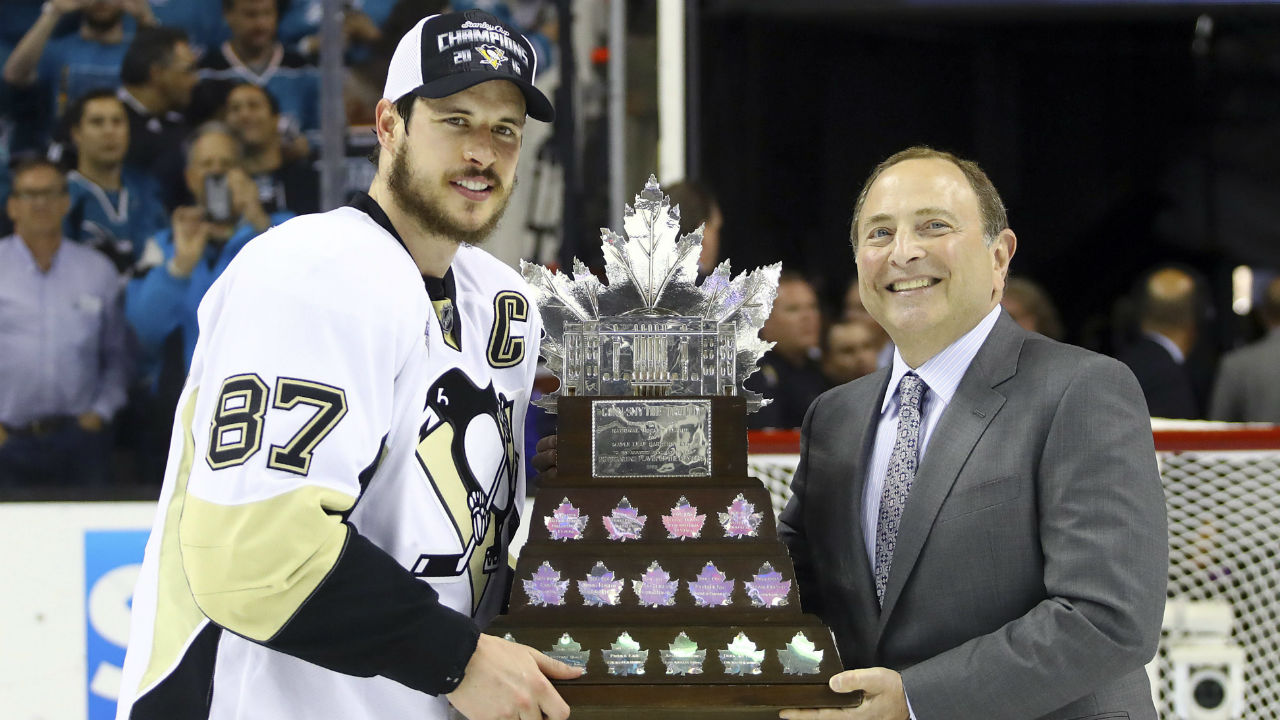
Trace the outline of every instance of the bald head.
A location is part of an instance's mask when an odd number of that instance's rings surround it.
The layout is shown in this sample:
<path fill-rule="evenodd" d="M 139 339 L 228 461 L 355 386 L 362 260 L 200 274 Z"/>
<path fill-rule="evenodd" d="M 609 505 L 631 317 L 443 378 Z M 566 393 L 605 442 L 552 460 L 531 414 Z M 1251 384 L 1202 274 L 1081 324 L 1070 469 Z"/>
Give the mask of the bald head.
<path fill-rule="evenodd" d="M 1188 272 L 1172 267 L 1158 270 L 1150 275 L 1145 286 L 1141 304 L 1141 321 L 1143 329 L 1166 333 L 1170 330 L 1184 330 L 1195 325 L 1195 307 L 1196 281 Z"/>
<path fill-rule="evenodd" d="M 205 178 L 211 175 L 225 175 L 233 168 L 239 167 L 242 159 L 242 149 L 238 140 L 227 127 L 218 123 L 208 123 L 196 131 L 195 136 L 189 145 L 185 175 L 188 188 L 202 204 Z"/>
<path fill-rule="evenodd" d="M 1183 300 L 1193 296 L 1195 285 L 1194 279 L 1187 273 L 1175 268 L 1166 268 L 1153 273 L 1148 282 L 1148 291 L 1153 298 L 1165 301 Z"/>

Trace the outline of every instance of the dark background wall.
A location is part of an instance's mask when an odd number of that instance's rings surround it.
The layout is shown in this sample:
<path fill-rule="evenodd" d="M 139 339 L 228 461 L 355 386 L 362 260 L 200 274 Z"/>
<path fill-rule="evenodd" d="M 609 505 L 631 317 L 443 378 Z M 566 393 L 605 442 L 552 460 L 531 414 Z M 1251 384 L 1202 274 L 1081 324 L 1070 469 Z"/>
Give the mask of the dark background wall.
<path fill-rule="evenodd" d="M 1273 8 L 1214 9 L 1207 25 L 1200 11 L 1183 7 L 1062 9 L 990 8 L 945 13 L 856 11 L 853 4 L 723 2 L 700 5 L 697 40 L 692 168 L 718 192 L 726 219 L 724 251 L 740 269 L 778 260 L 815 278 L 833 307 L 855 271 L 847 239 L 852 202 L 871 168 L 890 153 L 920 142 L 979 161 L 1001 191 L 1020 241 L 1012 270 L 1046 285 L 1063 314 L 1071 340 L 1108 350 L 1113 305 L 1143 270 L 1162 260 L 1185 261 L 1205 274 L 1225 315 L 1229 269 L 1242 261 L 1272 270 L 1280 265 L 1280 18 Z M 1227 344 L 1240 329 L 1220 314 L 1221 335 Z"/>

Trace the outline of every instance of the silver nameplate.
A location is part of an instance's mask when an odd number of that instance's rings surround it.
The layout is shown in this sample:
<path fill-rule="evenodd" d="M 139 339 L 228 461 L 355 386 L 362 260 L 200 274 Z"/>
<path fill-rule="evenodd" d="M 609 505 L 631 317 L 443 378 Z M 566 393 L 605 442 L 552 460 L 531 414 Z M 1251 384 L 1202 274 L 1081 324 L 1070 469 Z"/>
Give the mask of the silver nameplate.
<path fill-rule="evenodd" d="M 700 649 L 697 644 L 683 631 L 669 644 L 668 649 L 660 651 L 661 658 L 666 667 L 666 675 L 685 675 L 702 674 L 706 653 L 706 649 Z"/>
<path fill-rule="evenodd" d="M 597 477 L 707 477 L 711 475 L 711 400 L 688 399 L 672 400 L 638 399 L 599 401 L 592 404 L 592 474 Z"/>
<path fill-rule="evenodd" d="M 577 580 L 577 587 L 586 606 L 614 606 L 619 605 L 621 594 L 625 586 L 625 579 L 615 579 L 615 573 L 607 568 L 602 561 L 597 561 L 584 580 Z"/>
<path fill-rule="evenodd" d="M 778 652 L 785 674 L 802 675 L 809 675 L 818 674 L 824 654 L 824 650 L 817 650 L 814 644 L 801 632 L 797 632 L 785 649 Z"/>
<path fill-rule="evenodd" d="M 632 580 L 632 587 L 642 606 L 653 608 L 661 606 L 675 606 L 675 596 L 678 590 L 679 580 L 671 580 L 669 573 L 662 568 L 656 559 L 648 567 L 644 575 L 639 580 Z"/>
<path fill-rule="evenodd" d="M 547 650 L 545 654 L 550 657 L 571 666 L 585 669 L 589 658 L 589 651 L 582 650 L 581 643 L 575 641 L 566 631 L 554 646 Z"/>
<path fill-rule="evenodd" d="M 719 653 L 721 662 L 724 667 L 726 674 L 739 675 L 756 675 L 761 674 L 761 667 L 765 654 L 765 649 L 757 649 L 757 645 L 747 637 L 744 633 L 740 632 L 726 648 L 720 649 Z"/>
<path fill-rule="evenodd" d="M 641 648 L 639 644 L 631 638 L 628 632 L 623 632 L 609 648 L 602 650 L 603 657 L 610 674 L 619 676 L 640 675 L 644 674 L 649 651 Z"/>
<path fill-rule="evenodd" d="M 561 573 L 553 568 L 548 561 L 544 561 L 531 577 L 522 581 L 529 605 L 536 606 L 559 606 L 565 604 L 565 595 L 569 585 L 569 579 L 561 580 Z"/>

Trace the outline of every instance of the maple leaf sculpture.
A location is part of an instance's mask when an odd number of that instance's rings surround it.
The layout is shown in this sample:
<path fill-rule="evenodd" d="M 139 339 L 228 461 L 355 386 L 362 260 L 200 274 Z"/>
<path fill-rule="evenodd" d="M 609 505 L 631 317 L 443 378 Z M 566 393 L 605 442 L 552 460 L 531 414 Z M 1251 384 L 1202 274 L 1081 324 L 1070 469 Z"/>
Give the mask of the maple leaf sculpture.
<path fill-rule="evenodd" d="M 575 363 L 581 360 L 566 348 L 566 335 L 621 322 L 682 322 L 731 332 L 734 357 L 731 377 L 710 392 L 705 389 L 694 394 L 724 394 L 725 385 L 746 398 L 748 411 L 757 410 L 769 401 L 741 386 L 756 369 L 757 360 L 774 345 L 759 338 L 758 333 L 770 313 L 777 291 L 780 262 L 733 276 L 727 259 L 700 283 L 696 283 L 703 227 L 680 237 L 679 210 L 662 191 L 654 176 L 650 176 L 643 191 L 624 210 L 623 227 L 625 237 L 607 228 L 601 229 L 607 286 L 580 261 L 574 260 L 572 276 L 523 260 L 520 268 L 542 313 L 545 332 L 540 349 L 549 370 L 565 381 L 567 353 Z M 536 401 L 540 406 L 553 411 L 561 389 Z"/>

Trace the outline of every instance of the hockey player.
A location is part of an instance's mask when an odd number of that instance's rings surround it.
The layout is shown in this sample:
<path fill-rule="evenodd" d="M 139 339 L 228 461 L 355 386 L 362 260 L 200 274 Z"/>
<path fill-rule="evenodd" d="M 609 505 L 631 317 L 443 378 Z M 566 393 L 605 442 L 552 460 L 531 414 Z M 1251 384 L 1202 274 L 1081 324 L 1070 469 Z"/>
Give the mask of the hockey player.
<path fill-rule="evenodd" d="M 549 122 L 555 113 L 533 83 L 537 60 L 529 41 L 488 14 L 470 11 L 429 17 L 404 36 L 391 62 L 383 100 L 377 104 L 378 170 L 368 194 L 335 211 L 293 219 L 251 241 L 213 285 L 199 308 L 200 336 L 175 420 L 164 487 L 133 603 L 132 629 L 117 718 L 446 718 L 450 704 L 468 718 L 565 718 L 569 710 L 547 678 L 572 679 L 580 672 L 527 647 L 479 632 L 502 605 L 508 583 L 507 544 L 517 528 L 524 490 L 524 465 L 518 453 L 542 327 L 528 288 L 517 274 L 475 246 L 496 225 L 512 189 L 526 116 Z"/>

